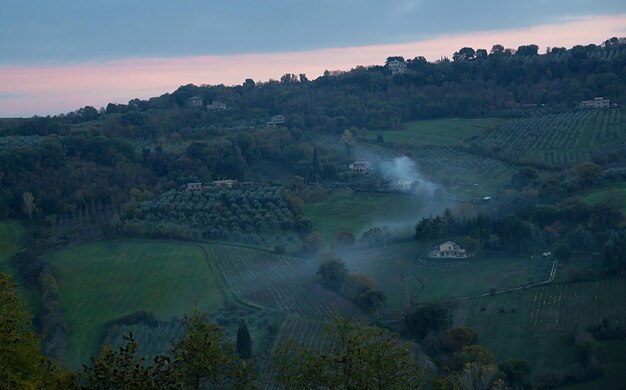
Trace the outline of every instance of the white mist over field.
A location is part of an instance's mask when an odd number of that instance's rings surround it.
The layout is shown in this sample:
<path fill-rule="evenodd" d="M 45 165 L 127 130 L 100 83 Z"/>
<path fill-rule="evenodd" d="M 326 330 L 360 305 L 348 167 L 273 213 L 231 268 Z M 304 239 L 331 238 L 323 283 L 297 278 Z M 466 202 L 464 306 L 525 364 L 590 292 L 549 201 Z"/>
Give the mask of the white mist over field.
<path fill-rule="evenodd" d="M 367 160 L 372 166 L 374 174 L 382 178 L 387 183 L 380 189 L 384 192 L 389 192 L 388 196 L 394 196 L 398 198 L 397 206 L 393 206 L 391 210 L 383 210 L 383 213 L 375 213 L 367 228 L 355 233 L 359 236 L 365 231 L 374 226 L 386 226 L 393 237 L 407 237 L 413 234 L 414 226 L 421 218 L 440 213 L 447 207 L 452 206 L 451 202 L 438 195 L 437 191 L 441 186 L 427 178 L 420 170 L 417 162 L 408 156 L 381 155 L 372 150 L 360 147 L 355 155 L 355 160 Z"/>
<path fill-rule="evenodd" d="M 378 164 L 379 174 L 395 183 L 409 182 L 414 192 L 424 195 L 432 196 L 434 192 L 439 186 L 423 177 L 419 170 L 415 161 L 406 156 L 402 156 L 389 160 L 381 160 Z"/>

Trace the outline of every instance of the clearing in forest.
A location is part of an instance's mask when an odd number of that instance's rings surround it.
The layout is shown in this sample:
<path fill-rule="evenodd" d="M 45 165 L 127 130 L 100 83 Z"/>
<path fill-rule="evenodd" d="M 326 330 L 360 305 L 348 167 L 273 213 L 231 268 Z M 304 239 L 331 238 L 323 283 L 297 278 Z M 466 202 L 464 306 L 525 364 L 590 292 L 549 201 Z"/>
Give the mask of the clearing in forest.
<path fill-rule="evenodd" d="M 465 139 L 485 133 L 488 130 L 493 128 L 504 120 L 500 118 L 479 118 L 475 119 L 459 118 L 447 118 L 443 119 L 423 120 L 409 122 L 401 124 L 399 129 L 385 130 L 368 130 L 365 135 L 369 138 L 375 139 L 378 135 L 382 135 L 385 142 L 398 143 L 404 145 L 414 145 L 423 146 L 427 145 L 440 146 L 458 146 L 462 144 Z"/>

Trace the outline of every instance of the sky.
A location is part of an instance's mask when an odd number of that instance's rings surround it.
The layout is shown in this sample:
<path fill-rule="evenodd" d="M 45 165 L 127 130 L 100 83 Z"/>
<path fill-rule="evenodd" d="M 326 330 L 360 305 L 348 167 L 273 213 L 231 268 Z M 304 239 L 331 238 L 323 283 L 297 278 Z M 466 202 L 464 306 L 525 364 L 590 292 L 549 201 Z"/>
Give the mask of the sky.
<path fill-rule="evenodd" d="M 626 1 L 604 0 L 455 0 L 231 0 L 227 1 L 199 0 L 0 0 L 0 117 L 44 115 L 70 111 L 86 105 L 101 107 L 110 102 L 125 103 L 134 98 L 144 99 L 172 91 L 184 84 L 240 84 L 247 78 L 263 81 L 289 73 L 306 73 L 309 78 L 316 78 L 326 69 L 348 70 L 357 65 L 383 64 L 388 56 L 401 55 L 407 58 L 423 56 L 432 61 L 466 46 L 490 49 L 495 42 L 514 49 L 523 44 L 537 43 L 543 52 L 548 45 L 570 47 L 576 44 L 600 43 L 611 36 L 626 36 Z"/>

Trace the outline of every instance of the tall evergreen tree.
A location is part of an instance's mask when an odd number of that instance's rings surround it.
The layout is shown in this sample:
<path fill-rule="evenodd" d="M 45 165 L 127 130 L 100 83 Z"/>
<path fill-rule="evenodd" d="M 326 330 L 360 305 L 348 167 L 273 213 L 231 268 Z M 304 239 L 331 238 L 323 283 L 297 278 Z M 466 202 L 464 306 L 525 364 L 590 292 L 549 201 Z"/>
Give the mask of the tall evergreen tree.
<path fill-rule="evenodd" d="M 318 154 L 317 148 L 314 148 L 313 151 L 312 164 L 315 177 L 315 181 L 318 182 L 319 180 L 319 175 L 321 171 L 321 166 Z"/>
<path fill-rule="evenodd" d="M 242 321 L 239 327 L 237 335 L 237 353 L 241 359 L 252 359 L 252 344 L 250 335 L 245 321 Z"/>

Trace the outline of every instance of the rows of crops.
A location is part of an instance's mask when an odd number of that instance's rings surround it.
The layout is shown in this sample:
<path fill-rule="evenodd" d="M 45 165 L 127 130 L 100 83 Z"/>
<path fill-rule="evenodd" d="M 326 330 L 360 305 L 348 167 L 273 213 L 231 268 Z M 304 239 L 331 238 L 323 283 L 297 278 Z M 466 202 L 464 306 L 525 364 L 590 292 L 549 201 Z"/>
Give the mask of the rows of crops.
<path fill-rule="evenodd" d="M 237 295 L 246 300 L 259 305 L 297 315 L 303 318 L 323 320 L 328 319 L 337 314 L 366 320 L 367 317 L 356 305 L 335 293 L 324 288 L 315 282 L 315 265 L 308 261 L 245 248 L 222 245 L 214 245 L 209 248 L 213 256 L 228 282 L 229 286 Z"/>
<path fill-rule="evenodd" d="M 238 295 L 254 303 L 271 308 L 279 308 L 285 310 L 291 307 L 296 296 L 305 290 L 312 281 L 314 272 L 307 267 L 307 263 L 303 260 L 245 248 L 221 245 L 215 245 L 210 247 L 217 263 L 228 282 L 230 288 Z"/>
<path fill-rule="evenodd" d="M 605 318 L 620 324 L 626 323 L 626 310 L 623 306 L 610 304 L 613 301 L 620 301 L 626 298 L 626 287 L 624 279 L 610 279 L 585 285 L 573 284 L 562 284 L 551 286 L 547 286 L 537 289 L 533 297 L 533 302 L 530 314 L 530 322 L 536 331 L 553 331 L 557 330 L 572 331 L 578 328 L 583 328 L 600 323 Z"/>
<path fill-rule="evenodd" d="M 298 295 L 287 309 L 292 313 L 296 314 L 304 318 L 324 320 L 322 319 L 328 319 L 335 315 L 339 315 L 347 317 L 357 318 L 367 322 L 367 317 L 355 304 L 333 292 L 322 287 L 318 284 L 313 284 L 308 287 L 306 291 Z"/>
<path fill-rule="evenodd" d="M 610 110 L 591 110 L 568 113 L 553 114 L 507 121 L 470 144 L 473 149 L 515 162 L 526 163 L 536 163 L 548 166 L 560 167 L 594 159 L 598 156 L 626 152 L 626 135 L 623 131 L 626 120 L 621 110 L 612 109 Z"/>

